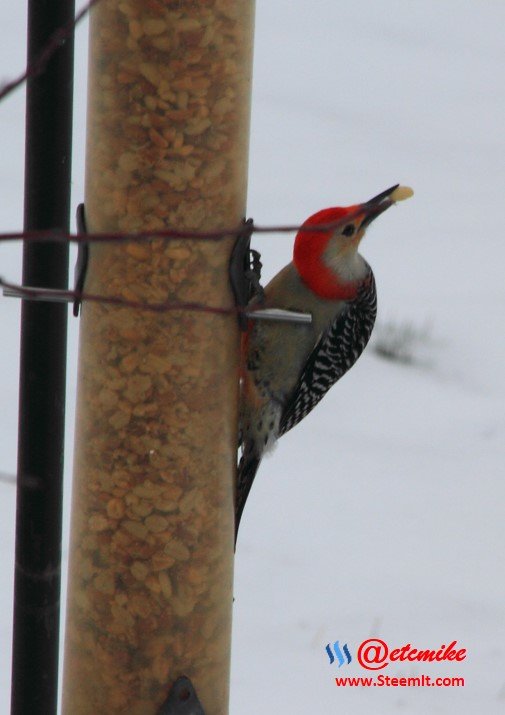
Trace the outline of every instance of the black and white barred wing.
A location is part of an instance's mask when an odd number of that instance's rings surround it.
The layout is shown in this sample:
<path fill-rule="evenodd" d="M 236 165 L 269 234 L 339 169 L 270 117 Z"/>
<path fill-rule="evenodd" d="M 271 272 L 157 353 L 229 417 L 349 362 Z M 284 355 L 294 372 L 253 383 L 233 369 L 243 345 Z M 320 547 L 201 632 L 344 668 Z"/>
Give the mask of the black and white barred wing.
<path fill-rule="evenodd" d="M 375 281 L 371 272 L 369 278 L 359 291 L 355 300 L 347 304 L 343 311 L 322 335 L 309 357 L 299 378 L 296 388 L 287 400 L 280 420 L 279 437 L 297 424 L 315 407 L 328 391 L 354 364 L 362 353 L 370 338 L 375 321 L 377 309 Z"/>

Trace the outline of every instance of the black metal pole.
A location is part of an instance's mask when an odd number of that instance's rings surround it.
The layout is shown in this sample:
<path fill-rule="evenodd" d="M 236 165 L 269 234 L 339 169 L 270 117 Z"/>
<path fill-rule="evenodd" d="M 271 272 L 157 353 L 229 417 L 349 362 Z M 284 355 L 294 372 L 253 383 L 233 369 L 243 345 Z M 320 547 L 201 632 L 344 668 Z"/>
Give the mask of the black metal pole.
<path fill-rule="evenodd" d="M 24 301 L 22 308 L 18 464 L 12 689 L 11 715 L 53 715 L 57 708 L 60 598 L 61 526 L 66 364 L 67 305 Z M 64 40 L 43 71 L 29 78 L 27 86 L 25 178 L 25 230 L 69 229 L 73 72 L 73 36 Z M 28 0 L 28 66 L 34 66 L 55 31 L 70 24 L 74 14 L 74 0 Z M 23 284 L 66 289 L 68 280 L 68 247 L 63 244 L 31 244 L 26 242 L 23 255 Z"/>

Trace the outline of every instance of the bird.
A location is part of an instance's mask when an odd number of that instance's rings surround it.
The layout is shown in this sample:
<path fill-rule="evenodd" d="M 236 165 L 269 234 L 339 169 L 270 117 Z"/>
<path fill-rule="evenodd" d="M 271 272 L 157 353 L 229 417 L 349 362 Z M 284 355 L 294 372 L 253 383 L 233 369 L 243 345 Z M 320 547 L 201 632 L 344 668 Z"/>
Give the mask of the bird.
<path fill-rule="evenodd" d="M 357 250 L 370 223 L 396 202 L 410 197 L 413 193 L 411 188 L 397 184 L 361 204 L 323 209 L 312 215 L 302 224 L 295 237 L 292 260 L 266 286 L 261 297 L 254 297 L 248 307 L 250 316 L 257 308 L 273 308 L 310 313 L 313 320 L 308 324 L 249 319 L 242 340 L 242 366 L 240 378 L 239 441 L 241 453 L 237 471 L 235 502 L 235 544 L 245 504 L 262 459 L 280 437 L 297 425 L 320 401 L 334 384 L 353 366 L 367 345 L 375 323 L 377 308 L 376 284 L 371 267 Z"/>

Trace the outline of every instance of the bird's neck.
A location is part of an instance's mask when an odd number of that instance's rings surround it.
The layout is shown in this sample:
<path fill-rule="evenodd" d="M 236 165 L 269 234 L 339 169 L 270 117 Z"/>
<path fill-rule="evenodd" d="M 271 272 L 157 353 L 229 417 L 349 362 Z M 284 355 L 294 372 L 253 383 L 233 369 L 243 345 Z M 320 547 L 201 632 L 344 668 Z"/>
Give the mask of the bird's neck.
<path fill-rule="evenodd" d="M 315 252 L 302 256 L 295 257 L 295 265 L 301 279 L 311 291 L 322 298 L 330 300 L 353 300 L 356 296 L 360 286 L 369 273 L 369 267 L 365 260 L 356 252 L 337 253 L 323 250 L 319 255 Z"/>

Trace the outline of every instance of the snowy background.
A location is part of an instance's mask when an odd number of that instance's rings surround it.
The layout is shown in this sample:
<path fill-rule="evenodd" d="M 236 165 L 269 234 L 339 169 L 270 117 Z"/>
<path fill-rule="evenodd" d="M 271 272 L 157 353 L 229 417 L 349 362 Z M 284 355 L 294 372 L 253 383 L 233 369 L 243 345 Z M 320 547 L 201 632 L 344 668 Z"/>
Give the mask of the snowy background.
<path fill-rule="evenodd" d="M 385 213 L 371 229 L 361 249 L 375 270 L 379 293 L 379 321 L 412 330 L 420 339 L 404 346 L 412 362 L 387 361 L 371 348 L 314 413 L 281 441 L 275 453 L 263 464 L 242 523 L 236 566 L 231 712 L 239 715 L 335 713 L 501 713 L 505 711 L 505 612 L 503 438 L 505 423 L 504 239 L 505 151 L 505 102 L 503 85 L 505 6 L 498 0 L 355 0 L 351 4 L 329 0 L 258 0 L 248 213 L 262 224 L 299 222 L 321 207 L 359 202 L 399 181 L 414 186 L 416 198 Z M 387 675 L 465 676 L 465 688 L 336 688 L 333 676 L 368 674 L 356 665 L 355 649 L 364 638 L 378 636 L 394 647 L 410 642 L 420 648 L 436 648 L 455 639 L 469 651 L 464 664 L 388 666 Z M 1 344 L 0 357 L 0 473 L 14 473 L 16 456 L 19 302 L 0 297 Z M 0 231 L 22 227 L 23 149 L 23 89 L 1 104 Z M 0 477 L 2 577 L 0 587 L 0 712 L 8 712 L 15 486 Z M 21 2 L 0 5 L 0 79 L 18 75 L 25 63 L 25 15 Z M 87 27 L 78 29 L 73 206 L 83 199 L 84 116 Z M 290 259 L 291 237 L 273 236 L 255 240 L 264 260 L 266 280 Z M 75 380 L 77 321 L 70 319 L 67 481 L 70 477 Z M 0 275 L 19 281 L 21 247 L 0 245 Z M 336 640 L 349 645 L 354 662 L 341 668 L 329 664 L 324 646 Z M 387 329 L 378 327 L 378 337 L 390 341 Z"/>

